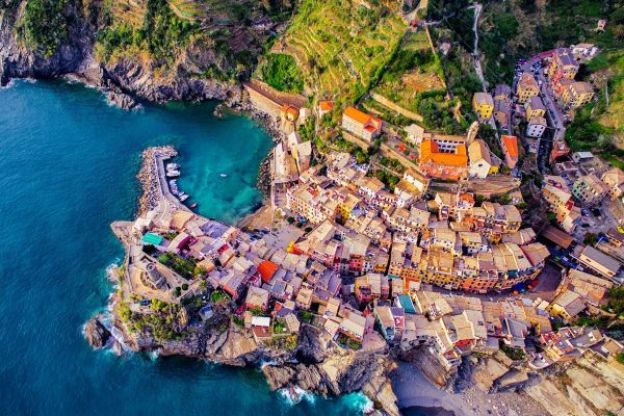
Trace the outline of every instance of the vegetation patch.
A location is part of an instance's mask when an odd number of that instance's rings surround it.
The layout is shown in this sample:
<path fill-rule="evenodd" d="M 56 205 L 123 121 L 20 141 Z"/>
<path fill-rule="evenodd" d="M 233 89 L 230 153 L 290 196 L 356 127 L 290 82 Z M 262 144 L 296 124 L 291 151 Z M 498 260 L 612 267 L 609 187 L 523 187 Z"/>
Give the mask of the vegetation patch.
<path fill-rule="evenodd" d="M 32 47 L 42 52 L 45 57 L 51 57 L 67 38 L 68 34 L 69 22 L 68 18 L 64 14 L 64 9 L 70 5 L 70 0 L 29 0 L 26 5 L 23 21 L 23 27 L 26 41 Z"/>
<path fill-rule="evenodd" d="M 303 80 L 302 75 L 297 66 L 296 62 L 292 56 L 284 54 L 269 53 L 264 59 L 264 61 L 261 65 L 259 70 L 262 80 L 277 90 L 286 92 L 299 93 L 303 91 Z"/>

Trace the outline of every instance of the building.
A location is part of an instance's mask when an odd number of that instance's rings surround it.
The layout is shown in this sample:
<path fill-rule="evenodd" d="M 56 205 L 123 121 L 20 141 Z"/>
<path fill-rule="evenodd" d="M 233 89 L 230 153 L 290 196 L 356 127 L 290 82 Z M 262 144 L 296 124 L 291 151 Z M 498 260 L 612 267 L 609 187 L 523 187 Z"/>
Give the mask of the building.
<path fill-rule="evenodd" d="M 540 90 L 539 86 L 533 75 L 528 72 L 524 72 L 520 77 L 517 84 L 516 91 L 516 95 L 520 103 L 525 103 L 529 101 L 531 97 L 539 96 Z"/>
<path fill-rule="evenodd" d="M 505 84 L 499 84 L 495 86 L 493 99 L 496 101 L 505 101 L 509 102 L 511 97 L 512 93 L 511 87 Z"/>
<path fill-rule="evenodd" d="M 425 133 L 424 128 L 416 124 L 412 124 L 403 129 L 406 133 L 406 139 L 408 142 L 418 146 L 422 141 Z"/>
<path fill-rule="evenodd" d="M 599 51 L 597 47 L 592 44 L 586 43 L 582 43 L 570 46 L 571 51 L 577 61 L 586 61 L 594 57 Z"/>
<path fill-rule="evenodd" d="M 251 286 L 248 289 L 247 295 L 245 301 L 245 308 L 251 310 L 258 309 L 264 312 L 268 309 L 270 295 L 268 291 L 259 287 Z"/>
<path fill-rule="evenodd" d="M 622 264 L 617 260 L 590 246 L 580 246 L 575 250 L 574 254 L 581 263 L 587 266 L 602 276 L 609 278 L 616 276 L 622 266 Z"/>
<path fill-rule="evenodd" d="M 519 150 L 518 141 L 516 136 L 503 135 L 501 138 L 501 148 L 504 154 L 505 158 L 505 163 L 509 169 L 514 169 L 519 159 Z"/>
<path fill-rule="evenodd" d="M 340 332 L 350 338 L 360 342 L 363 340 L 366 329 L 366 318 L 357 312 L 353 311 L 349 311 L 340 324 L 339 329 Z"/>
<path fill-rule="evenodd" d="M 596 175 L 590 174 L 579 178 L 575 181 L 572 187 L 572 194 L 582 205 L 593 205 L 601 202 L 609 193 L 609 187 L 602 182 Z"/>
<path fill-rule="evenodd" d="M 347 107 L 344 111 L 342 121 L 342 128 L 369 143 L 371 143 L 382 132 L 383 123 L 381 119 L 372 116 L 359 110 L 354 107 Z"/>
<path fill-rule="evenodd" d="M 540 138 L 543 134 L 547 127 L 547 123 L 545 118 L 540 116 L 534 116 L 536 117 L 531 117 L 528 121 L 526 132 L 527 136 L 535 138 Z"/>
<path fill-rule="evenodd" d="M 529 99 L 525 104 L 526 115 L 525 116 L 527 120 L 528 120 L 534 117 L 544 117 L 546 110 L 546 108 L 542 100 L 539 96 L 534 96 Z"/>
<path fill-rule="evenodd" d="M 486 178 L 489 174 L 494 173 L 498 170 L 498 167 L 494 165 L 491 156 L 490 150 L 484 140 L 476 139 L 468 146 L 469 162 L 469 176 L 477 178 Z"/>
<path fill-rule="evenodd" d="M 559 48 L 555 52 L 546 69 L 546 72 L 552 80 L 557 80 L 563 78 L 574 80 L 580 66 L 569 49 Z"/>
<path fill-rule="evenodd" d="M 478 92 L 473 95 L 472 106 L 473 104 L 473 110 L 481 120 L 489 120 L 492 116 L 494 108 L 494 102 L 492 97 L 490 94 L 483 92 Z"/>
<path fill-rule="evenodd" d="M 355 280 L 355 284 L 354 288 L 356 297 L 360 303 L 367 303 L 375 299 L 387 299 L 390 291 L 389 282 L 387 277 L 379 273 L 367 273 L 366 275 L 357 277 Z"/>
<path fill-rule="evenodd" d="M 611 199 L 616 199 L 624 195 L 624 173 L 621 169 L 614 167 L 603 174 L 601 178 L 602 182 L 609 188 L 609 195 Z"/>
<path fill-rule="evenodd" d="M 565 322 L 570 322 L 581 312 L 586 308 L 585 303 L 580 295 L 573 291 L 565 289 L 562 293 L 558 294 L 548 307 L 545 309 L 553 316 L 561 317 Z"/>
<path fill-rule="evenodd" d="M 420 157 L 419 166 L 420 170 L 430 177 L 441 179 L 454 180 L 465 179 L 468 175 L 468 158 L 465 144 L 458 144 L 453 152 L 441 148 L 436 141 L 430 139 L 426 139 L 421 143 L 420 150 Z"/>
<path fill-rule="evenodd" d="M 594 92 L 593 88 L 591 84 L 587 82 L 573 82 L 563 91 L 562 96 L 562 100 L 566 106 L 574 109 L 582 106 L 588 103 L 592 100 L 594 96 Z"/>

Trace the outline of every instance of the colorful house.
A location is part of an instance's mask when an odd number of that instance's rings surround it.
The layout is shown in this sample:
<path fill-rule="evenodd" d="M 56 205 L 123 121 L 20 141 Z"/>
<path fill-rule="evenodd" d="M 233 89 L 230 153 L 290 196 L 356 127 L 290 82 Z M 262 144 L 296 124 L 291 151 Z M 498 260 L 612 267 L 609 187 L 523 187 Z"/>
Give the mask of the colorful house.
<path fill-rule="evenodd" d="M 273 277 L 277 271 L 279 267 L 274 263 L 268 260 L 264 260 L 259 264 L 258 269 L 258 273 L 260 274 L 261 278 L 264 283 L 270 283 Z"/>
<path fill-rule="evenodd" d="M 562 95 L 562 99 L 565 104 L 571 108 L 577 108 L 582 106 L 588 103 L 592 100 L 594 96 L 594 92 L 593 88 L 591 84 L 587 82 L 573 82 L 563 91 Z"/>
<path fill-rule="evenodd" d="M 520 103 L 525 103 L 532 97 L 538 96 L 540 91 L 539 85 L 531 73 L 525 72 L 520 77 L 518 81 L 516 90 L 516 94 Z"/>
<path fill-rule="evenodd" d="M 557 80 L 558 79 L 565 78 L 573 80 L 577 73 L 580 66 L 569 49 L 558 48 L 555 53 L 546 69 L 547 74 L 553 79 Z"/>
<path fill-rule="evenodd" d="M 542 100 L 539 96 L 534 96 L 529 99 L 525 105 L 526 113 L 526 119 L 528 120 L 534 117 L 544 117 L 546 108 Z"/>
<path fill-rule="evenodd" d="M 474 94 L 472 102 L 474 112 L 476 113 L 479 118 L 483 120 L 487 120 L 491 118 L 493 113 L 494 107 L 494 102 L 492 97 L 490 94 L 483 92 L 478 92 Z"/>

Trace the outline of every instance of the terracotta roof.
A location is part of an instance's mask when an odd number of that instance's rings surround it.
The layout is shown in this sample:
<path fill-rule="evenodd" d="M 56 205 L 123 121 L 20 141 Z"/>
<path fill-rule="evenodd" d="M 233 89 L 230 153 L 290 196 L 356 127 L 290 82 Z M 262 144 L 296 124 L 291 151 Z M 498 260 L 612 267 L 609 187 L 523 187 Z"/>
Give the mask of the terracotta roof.
<path fill-rule="evenodd" d="M 509 156 L 513 158 L 517 158 L 519 154 L 517 137 L 516 136 L 512 136 L 502 135 L 501 139 L 503 143 L 504 150 Z"/>
<path fill-rule="evenodd" d="M 260 273 L 262 280 L 266 283 L 270 282 L 273 276 L 278 269 L 277 265 L 270 261 L 266 260 L 262 261 L 258 267 L 258 272 Z"/>
<path fill-rule="evenodd" d="M 361 124 L 367 124 L 371 123 L 377 127 L 381 122 L 381 120 L 350 106 L 344 110 L 344 115 L 352 119 Z"/>
<path fill-rule="evenodd" d="M 443 165 L 454 166 L 467 166 L 468 159 L 466 152 L 466 146 L 462 144 L 458 145 L 456 149 L 456 153 L 445 153 L 439 152 L 438 146 L 433 140 L 427 139 L 421 143 L 420 150 L 421 163 L 431 162 Z"/>

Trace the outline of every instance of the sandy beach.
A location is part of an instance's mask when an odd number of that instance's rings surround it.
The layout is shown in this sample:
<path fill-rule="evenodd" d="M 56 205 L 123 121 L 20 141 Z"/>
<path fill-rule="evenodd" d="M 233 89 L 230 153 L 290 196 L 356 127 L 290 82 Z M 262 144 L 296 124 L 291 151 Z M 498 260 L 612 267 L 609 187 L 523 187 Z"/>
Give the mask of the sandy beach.
<path fill-rule="evenodd" d="M 503 416 L 538 416 L 547 415 L 544 409 L 527 395 L 513 392 L 496 393 L 490 394 L 480 391 L 475 386 L 461 393 L 454 393 L 440 389 L 429 381 L 414 365 L 401 362 L 393 375 L 393 387 L 398 400 L 399 409 L 405 409 L 414 407 L 443 409 L 452 413 L 456 416 L 480 416 L 484 415 Z"/>

